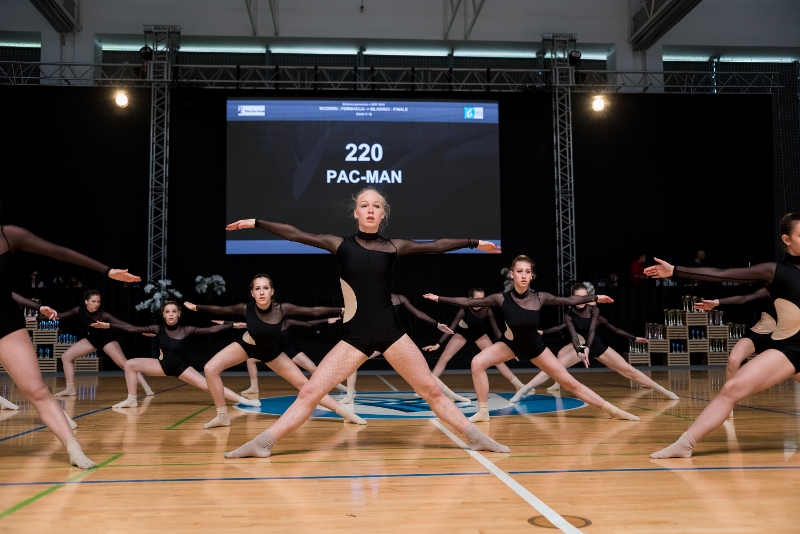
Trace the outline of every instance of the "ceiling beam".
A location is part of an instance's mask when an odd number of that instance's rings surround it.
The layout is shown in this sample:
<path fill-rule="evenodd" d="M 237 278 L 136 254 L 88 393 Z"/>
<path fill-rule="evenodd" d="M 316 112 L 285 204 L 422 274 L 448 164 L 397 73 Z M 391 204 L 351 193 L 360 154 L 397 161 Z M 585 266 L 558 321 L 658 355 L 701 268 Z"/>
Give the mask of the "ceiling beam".
<path fill-rule="evenodd" d="M 57 32 L 62 34 L 75 33 L 82 31 L 81 18 L 81 4 L 82 0 L 30 0 L 31 4 L 41 13 L 48 22 Z"/>
<path fill-rule="evenodd" d="M 469 37 L 484 4 L 486 0 L 471 0 L 465 4 L 465 40 L 469 39 Z M 469 11 L 470 3 L 472 8 L 472 12 L 470 15 Z"/>
<path fill-rule="evenodd" d="M 702 0 L 640 0 L 640 10 L 632 17 L 631 34 L 628 42 L 632 44 L 633 50 L 637 51 L 646 50 L 665 35 L 669 30 L 679 22 L 695 7 L 699 4 Z"/>
<path fill-rule="evenodd" d="M 462 3 L 462 0 L 443 0 L 444 10 L 444 26 L 443 39 L 447 40 L 456 16 Z"/>
<path fill-rule="evenodd" d="M 257 0 L 244 0 L 245 4 L 248 14 L 250 22 L 253 37 L 257 35 Z"/>

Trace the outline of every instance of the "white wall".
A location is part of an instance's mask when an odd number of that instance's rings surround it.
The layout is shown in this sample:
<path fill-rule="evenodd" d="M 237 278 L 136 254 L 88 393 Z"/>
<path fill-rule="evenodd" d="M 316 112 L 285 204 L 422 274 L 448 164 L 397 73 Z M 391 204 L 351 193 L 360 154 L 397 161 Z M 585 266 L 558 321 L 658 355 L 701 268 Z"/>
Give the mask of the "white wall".
<path fill-rule="evenodd" d="M 470 41 L 506 41 L 539 43 L 544 32 L 570 32 L 578 34 L 579 43 L 600 43 L 614 49 L 614 61 L 618 70 L 642 69 L 644 64 L 642 52 L 633 52 L 628 42 L 628 0 L 487 0 L 470 36 Z M 441 41 L 443 36 L 443 5 L 441 0 L 364 0 L 364 13 L 359 12 L 360 0 L 281 0 L 279 18 L 280 36 L 285 37 L 358 39 L 399 39 Z M 83 31 L 68 39 L 66 60 L 93 63 L 95 33 L 140 35 L 144 24 L 179 24 L 184 35 L 250 37 L 251 27 L 243 0 L 83 0 Z M 691 13 L 648 51 L 646 65 L 649 70 L 661 70 L 662 45 L 703 45 L 800 47 L 800 0 L 703 0 Z M 42 60 L 58 61 L 60 52 L 59 37 L 28 0 L 1 0 L 0 5 L 0 31 L 40 31 L 42 35 Z M 272 36 L 272 21 L 267 0 L 258 0 L 258 36 Z M 450 33 L 450 40 L 464 39 L 464 19 L 459 15 Z"/>

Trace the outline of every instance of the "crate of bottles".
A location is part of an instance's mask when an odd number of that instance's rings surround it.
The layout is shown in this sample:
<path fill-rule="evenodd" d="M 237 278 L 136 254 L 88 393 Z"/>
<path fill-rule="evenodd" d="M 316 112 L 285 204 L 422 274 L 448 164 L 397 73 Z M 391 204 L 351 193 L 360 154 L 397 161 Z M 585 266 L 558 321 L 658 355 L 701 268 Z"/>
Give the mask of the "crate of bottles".
<path fill-rule="evenodd" d="M 722 325 L 718 326 L 707 326 L 707 337 L 710 339 L 725 339 L 729 337 L 729 327 L 726 325 Z"/>
<path fill-rule="evenodd" d="M 68 334 L 59 334 L 56 342 L 53 346 L 53 353 L 55 358 L 61 358 L 64 353 L 75 343 L 77 342 L 77 336 L 72 335 Z"/>
<path fill-rule="evenodd" d="M 709 352 L 704 358 L 705 365 L 727 365 L 728 357 L 728 352 Z"/>
<path fill-rule="evenodd" d="M 95 352 L 86 356 L 79 358 L 74 361 L 75 369 L 77 371 L 97 371 L 101 370 L 102 364 L 102 359 L 98 357 L 97 353 Z"/>
<path fill-rule="evenodd" d="M 665 339 L 650 339 L 648 343 L 648 353 L 668 353 L 670 344 L 669 340 Z"/>
<path fill-rule="evenodd" d="M 667 339 L 688 339 L 688 326 L 667 326 Z"/>
<path fill-rule="evenodd" d="M 35 330 L 33 333 L 33 343 L 36 345 L 52 345 L 56 343 L 58 338 L 58 331 L 39 330 Z"/>
<path fill-rule="evenodd" d="M 651 366 L 651 357 L 649 353 L 627 352 L 624 355 L 628 362 L 632 365 L 642 365 Z"/>
<path fill-rule="evenodd" d="M 692 339 L 690 338 L 687 342 L 688 346 L 687 348 L 689 353 L 696 352 L 708 352 L 709 346 L 708 340 L 702 339 Z"/>
<path fill-rule="evenodd" d="M 669 352 L 667 359 L 667 366 L 686 366 L 690 365 L 690 354 L 687 352 Z"/>
<path fill-rule="evenodd" d="M 684 312 L 683 324 L 687 326 L 704 326 L 708 325 L 708 313 L 704 311 L 697 311 L 693 312 Z"/>

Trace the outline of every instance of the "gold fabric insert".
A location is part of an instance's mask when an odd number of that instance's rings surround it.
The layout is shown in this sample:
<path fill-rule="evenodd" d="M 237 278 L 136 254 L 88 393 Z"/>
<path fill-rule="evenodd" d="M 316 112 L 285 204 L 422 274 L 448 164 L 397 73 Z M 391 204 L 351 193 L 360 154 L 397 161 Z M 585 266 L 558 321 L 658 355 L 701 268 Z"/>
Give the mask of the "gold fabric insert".
<path fill-rule="evenodd" d="M 252 345 L 256 345 L 255 341 L 249 333 L 250 332 L 245 332 L 242 338 L 244 342 Z"/>
<path fill-rule="evenodd" d="M 468 325 L 463 319 L 461 320 L 460 320 L 458 324 L 461 328 L 468 329 Z"/>
<path fill-rule="evenodd" d="M 343 324 L 349 321 L 353 318 L 357 311 L 357 298 L 351 286 L 344 280 L 340 279 L 340 282 L 345 305 L 345 310 L 343 318 Z"/>
<path fill-rule="evenodd" d="M 791 337 L 800 331 L 800 308 L 788 300 L 778 298 L 774 302 L 778 317 L 778 320 L 775 329 L 772 334 L 772 339 L 779 340 L 783 340 Z"/>
<path fill-rule="evenodd" d="M 771 316 L 763 311 L 759 320 L 751 329 L 754 332 L 760 334 L 771 334 L 775 330 L 776 324 L 775 319 Z"/>

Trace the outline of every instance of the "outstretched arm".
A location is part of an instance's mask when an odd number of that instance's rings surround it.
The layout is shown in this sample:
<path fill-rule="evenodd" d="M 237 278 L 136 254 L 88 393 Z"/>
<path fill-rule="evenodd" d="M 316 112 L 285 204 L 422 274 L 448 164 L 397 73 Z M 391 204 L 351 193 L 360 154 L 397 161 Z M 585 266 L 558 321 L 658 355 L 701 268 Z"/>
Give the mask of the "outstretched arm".
<path fill-rule="evenodd" d="M 229 322 L 225 322 L 227 323 L 217 324 L 213 326 L 205 327 L 195 327 L 191 326 L 185 327 L 185 333 L 187 337 L 192 335 L 211 334 L 227 330 L 234 328 L 235 323 Z"/>
<path fill-rule="evenodd" d="M 634 341 L 646 343 L 649 341 L 645 338 L 642 338 L 629 333 L 615 326 L 610 323 L 603 317 L 599 317 L 599 325 L 604 327 L 618 335 Z"/>
<path fill-rule="evenodd" d="M 408 299 L 403 295 L 398 295 L 400 301 L 407 310 L 416 317 L 421 320 L 425 322 L 434 326 L 438 326 L 439 323 L 423 312 L 418 309 L 412 305 Z"/>
<path fill-rule="evenodd" d="M 580 296 L 560 297 L 544 292 L 539 292 L 539 297 L 541 300 L 542 305 L 551 305 L 574 306 L 580 304 L 593 302 L 602 303 L 614 303 L 613 299 L 605 295 L 590 295 Z"/>
<path fill-rule="evenodd" d="M 326 234 L 314 234 L 302 231 L 290 225 L 257 219 L 245 219 L 227 225 L 226 230 L 231 231 L 252 228 L 260 228 L 289 241 L 293 241 L 323 249 L 329 252 L 334 253 L 343 240 L 342 237 Z"/>
<path fill-rule="evenodd" d="M 459 309 L 449 328 L 450 332 L 454 332 L 459 322 L 463 319 L 465 315 L 465 311 L 463 309 Z M 454 335 L 448 332 L 444 332 L 437 344 L 436 348 L 430 350 L 436 350 L 447 340 L 449 336 Z"/>
<path fill-rule="evenodd" d="M 586 359 L 582 349 L 580 343 L 577 332 L 575 329 L 573 321 L 569 314 L 565 314 L 564 319 L 566 328 L 567 328 L 574 348 L 578 356 L 586 363 Z M 594 324 L 594 317 L 593 322 Z"/>
<path fill-rule="evenodd" d="M 498 307 L 502 305 L 503 301 L 503 295 L 500 293 L 493 294 L 482 298 L 456 297 L 441 297 L 437 295 L 428 293 L 422 296 L 427 299 L 464 308 L 471 307 Z"/>
<path fill-rule="evenodd" d="M 184 302 L 184 306 L 191 311 L 197 311 L 211 313 L 217 315 L 237 315 L 246 316 L 246 304 L 242 303 L 225 306 L 205 305 L 198 305 L 188 302 Z"/>
<path fill-rule="evenodd" d="M 342 318 L 339 316 L 324 319 L 320 319 L 305 321 L 294 319 L 287 319 L 283 322 L 288 326 L 297 326 L 310 327 L 315 326 L 321 324 L 333 324 Z"/>
<path fill-rule="evenodd" d="M 70 318 L 75 317 L 78 315 L 79 307 L 75 307 L 71 309 L 59 314 L 59 320 L 65 320 Z"/>
<path fill-rule="evenodd" d="M 106 329 L 110 328 L 130 333 L 149 334 L 155 335 L 158 331 L 159 325 L 137 326 L 121 321 L 117 320 L 113 323 L 106 321 L 100 321 L 92 323 L 91 326 L 95 328 Z"/>
<path fill-rule="evenodd" d="M 106 274 L 113 279 L 126 282 L 133 282 L 140 281 L 140 277 L 129 274 L 127 270 L 113 269 L 89 257 L 68 248 L 51 243 L 22 228 L 14 226 L 4 226 L 3 231 L 12 250 L 20 250 L 49 257 L 61 261 L 85 267 Z"/>
<path fill-rule="evenodd" d="M 541 332 L 541 335 L 544 335 L 559 332 L 566 328 L 568 328 L 567 327 L 566 323 L 563 323 L 563 324 L 546 329 Z"/>
<path fill-rule="evenodd" d="M 324 307 L 320 306 L 314 307 L 309 307 L 299 306 L 288 303 L 281 303 L 282 308 L 284 315 L 303 315 L 310 316 L 337 315 L 343 313 L 344 309 L 340 307 Z"/>
<path fill-rule="evenodd" d="M 710 310 L 717 306 L 730 305 L 742 305 L 760 299 L 770 299 L 771 297 L 766 288 L 762 288 L 757 291 L 748 295 L 742 295 L 729 297 L 720 299 L 706 300 L 695 304 L 695 309 L 702 310 Z"/>
<path fill-rule="evenodd" d="M 495 339 L 499 339 L 502 335 L 502 333 L 499 328 L 496 321 L 495 317 L 491 309 L 487 309 L 488 317 Z"/>
<path fill-rule="evenodd" d="M 655 278 L 665 278 L 673 276 L 713 282 L 730 281 L 742 283 L 754 283 L 759 282 L 772 283 L 778 263 L 773 262 L 763 263 L 748 267 L 724 269 L 701 267 L 691 267 L 675 266 L 657 258 L 653 259 L 658 263 L 643 270 L 646 275 Z"/>
<path fill-rule="evenodd" d="M 441 239 L 423 242 L 401 239 L 392 239 L 399 256 L 411 254 L 432 253 L 442 253 L 463 248 L 477 248 L 485 252 L 498 254 L 502 251 L 500 247 L 491 242 L 473 239 Z"/>
<path fill-rule="evenodd" d="M 22 307 L 34 310 L 51 320 L 58 320 L 58 312 L 51 307 L 42 305 L 24 297 L 12 291 L 12 297 L 15 302 Z M 36 318 L 28 318 L 32 321 Z"/>

